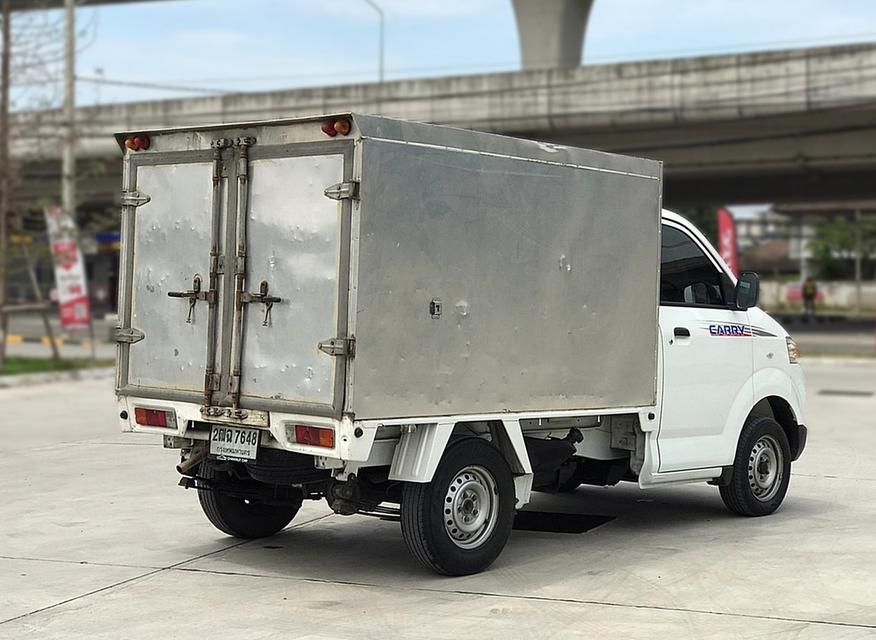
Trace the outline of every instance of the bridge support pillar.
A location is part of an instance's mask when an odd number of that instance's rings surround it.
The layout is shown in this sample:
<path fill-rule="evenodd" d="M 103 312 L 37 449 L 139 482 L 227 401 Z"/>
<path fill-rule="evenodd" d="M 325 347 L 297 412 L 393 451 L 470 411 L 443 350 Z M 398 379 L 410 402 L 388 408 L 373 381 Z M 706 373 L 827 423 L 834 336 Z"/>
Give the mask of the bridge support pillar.
<path fill-rule="evenodd" d="M 512 0 L 516 17 L 521 49 L 522 66 L 524 70 L 551 68 L 573 68 L 580 65 L 584 35 L 593 0 Z"/>

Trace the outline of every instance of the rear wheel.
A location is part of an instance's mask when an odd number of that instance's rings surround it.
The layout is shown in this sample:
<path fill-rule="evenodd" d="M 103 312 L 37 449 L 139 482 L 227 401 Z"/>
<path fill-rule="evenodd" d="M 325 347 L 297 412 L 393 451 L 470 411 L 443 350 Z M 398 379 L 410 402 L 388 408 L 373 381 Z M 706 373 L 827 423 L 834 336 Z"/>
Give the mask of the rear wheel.
<path fill-rule="evenodd" d="M 731 480 L 727 485 L 720 487 L 720 493 L 726 507 L 735 513 L 747 516 L 761 516 L 773 513 L 781 504 L 787 491 L 790 477 L 791 456 L 787 437 L 780 425 L 770 417 L 748 418 L 740 436 Z"/>
<path fill-rule="evenodd" d="M 269 504 L 228 494 L 219 490 L 207 489 L 198 489 L 198 496 L 200 504 L 209 521 L 219 530 L 231 536 L 242 538 L 258 538 L 271 536 L 285 528 L 292 520 L 300 508 L 301 500 L 294 501 L 288 504 Z M 199 476 L 207 480 L 230 482 L 233 476 L 204 461 L 200 466 Z"/>
<path fill-rule="evenodd" d="M 403 492 L 401 506 L 401 526 L 404 539 L 410 551 L 421 563 L 439 573 L 447 575 L 467 575 L 482 571 L 492 563 L 504 548 L 512 528 L 515 514 L 515 495 L 513 477 L 507 463 L 497 449 L 485 440 L 470 438 L 458 441 L 448 447 L 430 483 L 406 483 Z"/>

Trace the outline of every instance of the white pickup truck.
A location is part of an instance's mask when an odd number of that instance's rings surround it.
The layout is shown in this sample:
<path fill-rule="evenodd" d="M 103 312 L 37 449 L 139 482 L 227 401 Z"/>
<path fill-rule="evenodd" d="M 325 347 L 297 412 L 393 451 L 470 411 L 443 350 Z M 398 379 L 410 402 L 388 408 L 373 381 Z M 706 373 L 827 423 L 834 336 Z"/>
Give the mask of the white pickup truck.
<path fill-rule="evenodd" d="M 785 498 L 792 463 L 805 448 L 804 385 L 796 345 L 778 323 L 757 307 L 758 278 L 749 272 L 736 279 L 704 237 L 685 218 L 661 209 L 662 167 L 659 162 L 380 117 L 347 113 L 311 118 L 118 134 L 124 154 L 122 278 L 119 303 L 117 395 L 122 429 L 163 435 L 165 447 L 180 449 L 180 485 L 196 489 L 205 515 L 229 536 L 267 537 L 288 526 L 306 499 L 325 499 L 335 513 L 398 517 L 406 544 L 418 561 L 440 573 L 458 575 L 482 571 L 496 559 L 508 539 L 516 514 L 535 491 L 555 492 L 628 481 L 643 487 L 701 481 L 716 485 L 727 508 L 746 517 L 771 514 Z"/>

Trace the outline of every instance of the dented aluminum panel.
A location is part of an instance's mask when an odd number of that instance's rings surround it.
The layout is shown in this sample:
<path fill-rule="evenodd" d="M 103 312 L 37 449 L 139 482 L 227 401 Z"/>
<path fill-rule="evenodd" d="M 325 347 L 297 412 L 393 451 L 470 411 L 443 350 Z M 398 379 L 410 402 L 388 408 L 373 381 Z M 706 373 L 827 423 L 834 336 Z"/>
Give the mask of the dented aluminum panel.
<path fill-rule="evenodd" d="M 419 417 L 479 413 L 610 408 L 652 405 L 656 397 L 656 328 L 661 180 L 660 163 L 477 133 L 367 118 L 359 123 L 363 138 L 356 331 L 357 345 L 350 410 L 359 418 Z"/>
<path fill-rule="evenodd" d="M 242 397 L 259 398 L 333 406 L 337 379 L 337 359 L 317 349 L 318 342 L 337 336 L 338 329 L 340 285 L 347 280 L 339 277 L 343 242 L 343 204 L 324 195 L 327 186 L 341 182 L 344 176 L 344 154 L 258 158 L 251 163 L 252 178 L 249 211 L 249 280 L 251 289 L 266 281 L 270 293 L 281 299 L 269 309 L 264 305 L 250 305 L 244 332 L 244 360 L 241 382 Z"/>
<path fill-rule="evenodd" d="M 167 294 L 192 290 L 195 279 L 206 290 L 210 266 L 212 162 L 207 161 L 140 165 L 135 170 L 136 189 L 151 196 L 151 200 L 134 211 L 133 238 L 128 238 L 133 262 L 131 276 L 131 325 L 144 335 L 143 340 L 125 347 L 130 351 L 126 383 L 131 386 L 197 392 L 203 390 L 208 318 L 208 306 L 199 300 L 192 306 L 187 298 L 171 297 Z"/>

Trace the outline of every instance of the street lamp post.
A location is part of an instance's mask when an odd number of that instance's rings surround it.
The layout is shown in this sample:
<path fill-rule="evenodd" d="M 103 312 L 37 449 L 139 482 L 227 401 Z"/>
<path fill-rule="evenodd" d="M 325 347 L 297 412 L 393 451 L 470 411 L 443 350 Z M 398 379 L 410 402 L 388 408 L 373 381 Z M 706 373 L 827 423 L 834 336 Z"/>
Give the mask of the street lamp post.
<path fill-rule="evenodd" d="M 363 0 L 376 11 L 379 17 L 379 67 L 378 80 L 379 84 L 378 89 L 378 112 L 381 111 L 383 86 L 384 80 L 384 26 L 385 20 L 384 13 L 380 6 L 376 4 L 373 0 Z"/>

